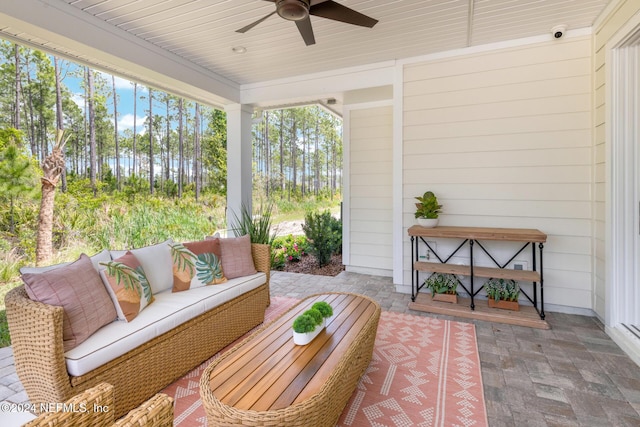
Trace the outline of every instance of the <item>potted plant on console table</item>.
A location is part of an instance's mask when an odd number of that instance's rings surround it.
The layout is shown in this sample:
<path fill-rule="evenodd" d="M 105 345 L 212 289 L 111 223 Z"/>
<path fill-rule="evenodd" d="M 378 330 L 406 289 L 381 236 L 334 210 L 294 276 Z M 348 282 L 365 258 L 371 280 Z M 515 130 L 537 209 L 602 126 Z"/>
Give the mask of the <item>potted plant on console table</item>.
<path fill-rule="evenodd" d="M 488 298 L 488 306 L 494 308 L 498 308 L 515 311 L 519 311 L 519 306 L 518 299 L 520 292 L 519 284 L 514 280 L 510 279 L 501 279 L 492 278 L 483 285 Z"/>
<path fill-rule="evenodd" d="M 432 300 L 435 301 L 440 301 L 452 303 L 457 303 L 457 293 L 456 289 L 458 284 L 457 279 L 452 274 L 438 273 L 434 273 L 424 281 L 424 285 L 431 290 Z"/>
<path fill-rule="evenodd" d="M 434 193 L 430 191 L 426 191 L 421 197 L 414 197 L 419 201 L 415 204 L 416 208 L 415 217 L 417 220 L 419 225 L 430 228 L 437 226 L 438 221 L 438 217 L 442 207 L 438 202 L 437 198 Z"/>
<path fill-rule="evenodd" d="M 326 326 L 326 319 L 333 315 L 333 310 L 330 304 L 324 301 L 318 301 L 312 305 L 312 307 L 304 312 L 295 319 L 292 326 L 293 332 L 293 340 L 296 345 L 305 345 L 311 342 Z"/>

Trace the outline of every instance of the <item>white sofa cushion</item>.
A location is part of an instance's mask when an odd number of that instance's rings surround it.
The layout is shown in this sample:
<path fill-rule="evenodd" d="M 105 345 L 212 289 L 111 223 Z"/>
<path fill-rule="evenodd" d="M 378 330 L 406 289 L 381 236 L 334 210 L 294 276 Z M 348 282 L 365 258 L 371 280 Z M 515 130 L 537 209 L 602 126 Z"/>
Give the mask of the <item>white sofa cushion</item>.
<path fill-rule="evenodd" d="M 155 302 L 145 309 L 132 321 L 128 323 L 116 321 L 104 326 L 75 348 L 65 353 L 67 369 L 70 375 L 75 376 L 83 375 L 112 360 L 132 350 L 138 346 L 162 334 L 199 315 L 258 287 L 266 282 L 266 275 L 260 272 L 253 275 L 234 279 L 222 284 L 201 287 L 178 293 L 172 293 L 171 289 L 155 294 Z"/>

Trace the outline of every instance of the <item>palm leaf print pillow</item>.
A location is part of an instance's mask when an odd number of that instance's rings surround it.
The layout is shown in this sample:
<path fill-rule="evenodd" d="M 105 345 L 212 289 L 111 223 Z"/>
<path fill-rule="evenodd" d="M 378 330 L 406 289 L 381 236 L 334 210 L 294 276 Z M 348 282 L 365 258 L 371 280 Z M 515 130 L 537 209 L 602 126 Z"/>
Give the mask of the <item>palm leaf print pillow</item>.
<path fill-rule="evenodd" d="M 107 268 L 101 271 L 104 282 L 109 284 L 107 289 L 111 296 L 119 319 L 124 320 L 128 322 L 132 320 L 146 307 L 153 302 L 154 298 L 146 275 L 138 259 L 129 250 L 123 256 L 107 263 L 100 263 Z"/>
<path fill-rule="evenodd" d="M 173 264 L 173 274 L 174 278 L 173 287 L 173 292 L 178 292 L 203 286 L 223 283 L 227 281 L 222 269 L 222 265 L 219 256 L 214 253 L 213 243 L 206 241 L 181 244 L 175 243 L 170 245 Z"/>

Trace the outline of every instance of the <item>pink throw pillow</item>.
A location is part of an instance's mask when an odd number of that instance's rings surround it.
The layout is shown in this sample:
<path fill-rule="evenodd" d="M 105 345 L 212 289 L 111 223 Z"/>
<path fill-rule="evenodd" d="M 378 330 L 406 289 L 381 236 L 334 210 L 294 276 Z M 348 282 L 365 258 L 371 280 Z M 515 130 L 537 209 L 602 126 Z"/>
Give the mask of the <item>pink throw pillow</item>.
<path fill-rule="evenodd" d="M 238 277 L 251 275 L 256 273 L 255 265 L 252 257 L 250 235 L 233 238 L 220 238 L 222 265 L 224 274 L 228 279 L 232 279 Z"/>
<path fill-rule="evenodd" d="M 78 260 L 68 265 L 41 273 L 27 273 L 22 275 L 26 292 L 32 300 L 55 306 L 64 307 L 63 328 L 63 343 L 65 351 L 71 350 L 84 341 L 97 330 L 116 319 L 116 312 L 112 301 L 101 279 L 90 258 L 83 253 Z"/>

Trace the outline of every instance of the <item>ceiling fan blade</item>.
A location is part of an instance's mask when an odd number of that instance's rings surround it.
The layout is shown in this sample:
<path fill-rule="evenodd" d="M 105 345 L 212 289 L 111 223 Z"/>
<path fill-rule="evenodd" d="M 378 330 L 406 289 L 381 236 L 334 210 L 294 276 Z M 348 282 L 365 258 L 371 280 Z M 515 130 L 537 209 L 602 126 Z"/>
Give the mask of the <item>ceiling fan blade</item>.
<path fill-rule="evenodd" d="M 305 19 L 296 21 L 295 22 L 298 29 L 307 46 L 315 44 L 315 39 L 310 19 L 308 16 Z"/>
<path fill-rule="evenodd" d="M 276 13 L 276 11 L 274 11 L 269 14 L 258 20 L 240 29 L 236 30 L 236 32 L 240 33 L 244 33 L 251 29 L 265 20 Z M 266 0 L 269 1 L 271 0 Z"/>
<path fill-rule="evenodd" d="M 329 0 L 316 4 L 315 4 L 310 7 L 309 14 L 350 24 L 367 27 L 371 28 L 378 23 L 378 20 L 374 19 L 333 1 L 334 0 Z"/>

